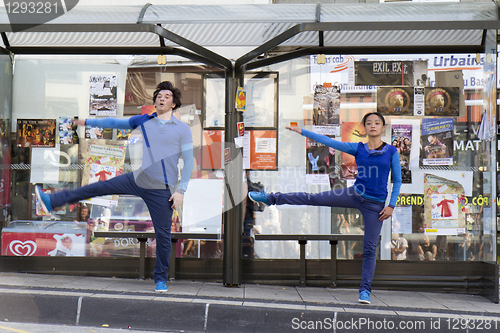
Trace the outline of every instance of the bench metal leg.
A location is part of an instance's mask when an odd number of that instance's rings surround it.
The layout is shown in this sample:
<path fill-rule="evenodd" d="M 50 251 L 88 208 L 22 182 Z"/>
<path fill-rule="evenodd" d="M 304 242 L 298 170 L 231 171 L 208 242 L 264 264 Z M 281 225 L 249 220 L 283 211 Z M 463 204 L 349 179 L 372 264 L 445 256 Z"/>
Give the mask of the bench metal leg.
<path fill-rule="evenodd" d="M 299 286 L 304 287 L 306 284 L 306 258 L 305 247 L 307 243 L 307 240 L 299 240 L 300 250 L 300 275 Z"/>
<path fill-rule="evenodd" d="M 138 238 L 138 240 L 140 243 L 140 250 L 139 269 L 139 278 L 144 280 L 145 278 L 145 268 L 146 244 L 147 238 Z"/>
<path fill-rule="evenodd" d="M 170 281 L 174 281 L 175 279 L 176 263 L 176 246 L 178 239 L 174 238 L 171 239 L 172 245 L 169 268 L 168 273 L 169 279 Z"/>
<path fill-rule="evenodd" d="M 337 260 L 336 256 L 337 254 L 337 245 L 338 241 L 336 240 L 330 240 L 331 250 L 331 279 L 330 277 L 331 284 L 330 284 L 333 289 L 337 286 L 337 266 L 336 268 Z"/>

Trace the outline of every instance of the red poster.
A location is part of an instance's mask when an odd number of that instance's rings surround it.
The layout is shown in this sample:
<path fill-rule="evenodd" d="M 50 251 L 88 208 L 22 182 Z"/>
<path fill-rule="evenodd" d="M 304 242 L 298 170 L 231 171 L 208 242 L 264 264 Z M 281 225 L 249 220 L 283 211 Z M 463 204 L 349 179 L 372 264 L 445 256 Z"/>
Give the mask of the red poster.
<path fill-rule="evenodd" d="M 50 233 L 28 232 L 24 233 L 16 232 L 3 232 L 1 236 L 1 255 L 6 256 L 85 256 L 86 237 L 82 234 L 58 233 Z"/>

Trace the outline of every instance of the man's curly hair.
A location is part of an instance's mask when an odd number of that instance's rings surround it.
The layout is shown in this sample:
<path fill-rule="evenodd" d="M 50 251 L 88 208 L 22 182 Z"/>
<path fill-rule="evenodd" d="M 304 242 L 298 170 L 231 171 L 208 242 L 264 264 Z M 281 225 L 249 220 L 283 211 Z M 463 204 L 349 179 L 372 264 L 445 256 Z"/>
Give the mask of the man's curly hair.
<path fill-rule="evenodd" d="M 181 93 L 179 89 L 175 88 L 171 82 L 169 81 L 163 81 L 157 85 L 156 89 L 153 94 L 153 103 L 155 103 L 158 95 L 161 90 L 169 90 L 172 92 L 173 96 L 173 101 L 175 105 L 173 109 L 174 110 L 182 106 L 181 99 Z"/>

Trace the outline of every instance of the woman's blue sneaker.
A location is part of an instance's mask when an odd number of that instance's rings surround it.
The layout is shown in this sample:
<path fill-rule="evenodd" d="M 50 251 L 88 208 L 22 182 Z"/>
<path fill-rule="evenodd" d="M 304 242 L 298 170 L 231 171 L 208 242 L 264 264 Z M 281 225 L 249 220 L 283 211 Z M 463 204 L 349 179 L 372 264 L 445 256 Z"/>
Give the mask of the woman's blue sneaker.
<path fill-rule="evenodd" d="M 156 283 L 156 287 L 155 291 L 158 292 L 167 292 L 168 288 L 165 282 L 164 281 L 160 281 Z"/>
<path fill-rule="evenodd" d="M 268 194 L 263 190 L 259 191 L 261 192 L 253 191 L 249 192 L 248 195 L 250 199 L 254 202 L 260 202 L 266 205 L 267 206 L 271 205 L 270 204 L 268 200 Z"/>
<path fill-rule="evenodd" d="M 366 290 L 364 290 L 359 293 L 359 300 L 358 300 L 360 303 L 369 304 L 371 303 L 370 296 L 370 292 Z"/>

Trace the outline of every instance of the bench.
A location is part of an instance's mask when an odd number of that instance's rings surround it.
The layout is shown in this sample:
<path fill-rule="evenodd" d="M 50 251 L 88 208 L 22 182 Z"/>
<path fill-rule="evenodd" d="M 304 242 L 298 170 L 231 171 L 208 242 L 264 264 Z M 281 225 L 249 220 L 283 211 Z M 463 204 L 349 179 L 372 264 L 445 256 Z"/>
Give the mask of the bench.
<path fill-rule="evenodd" d="M 331 246 L 331 258 L 330 281 L 330 287 L 336 287 L 337 283 L 337 247 L 338 241 L 362 241 L 365 236 L 361 234 L 255 234 L 255 240 L 282 241 L 298 241 L 300 248 L 300 275 L 299 286 L 306 286 L 306 261 L 305 246 L 308 241 L 329 241 Z"/>
<path fill-rule="evenodd" d="M 115 238 L 136 238 L 140 243 L 139 275 L 140 280 L 145 278 L 146 242 L 148 238 L 155 238 L 155 232 L 140 232 L 118 231 L 96 231 L 92 234 L 96 237 Z M 177 239 L 205 239 L 216 240 L 220 239 L 220 234 L 214 233 L 194 233 L 172 232 L 171 235 L 172 247 L 169 271 L 169 276 L 171 280 L 175 280 L 175 269 L 176 247 Z"/>

